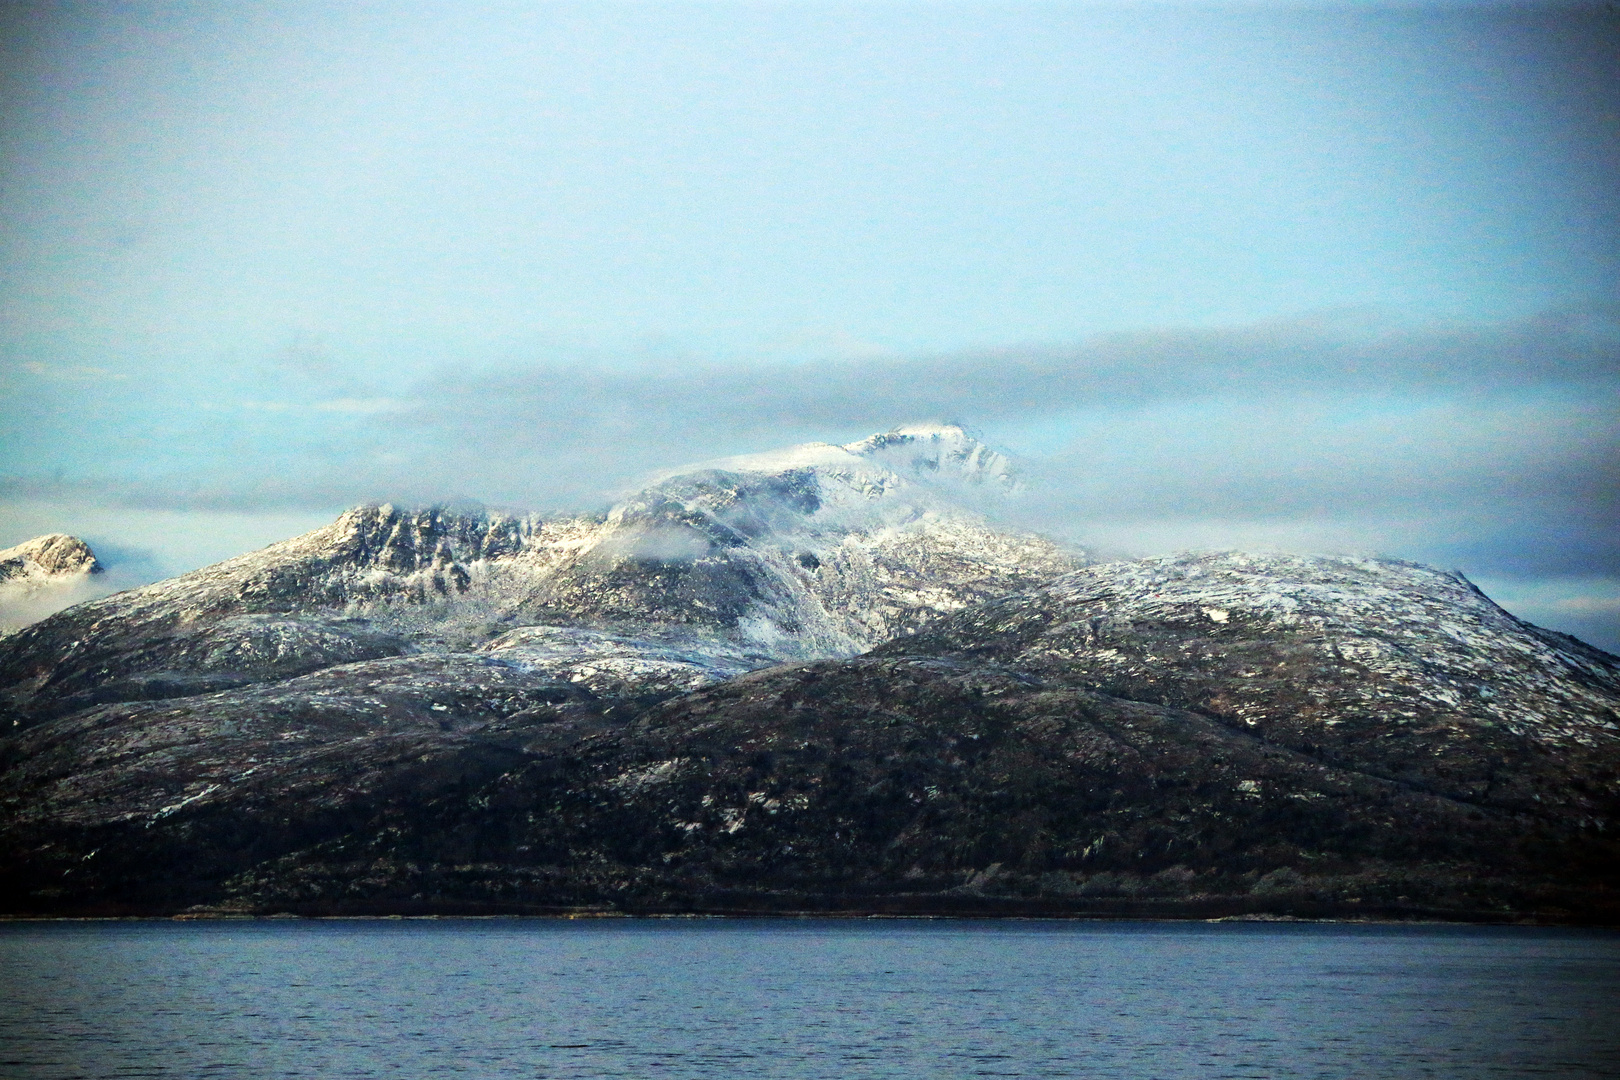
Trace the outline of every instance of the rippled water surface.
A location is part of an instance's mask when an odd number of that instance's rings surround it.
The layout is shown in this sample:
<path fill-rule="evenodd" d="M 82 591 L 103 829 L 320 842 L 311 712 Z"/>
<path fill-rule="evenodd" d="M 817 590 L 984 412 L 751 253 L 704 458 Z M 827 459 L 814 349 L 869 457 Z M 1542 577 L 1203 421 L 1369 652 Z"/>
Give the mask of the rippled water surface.
<path fill-rule="evenodd" d="M 0 1074 L 9 1077 L 870 1077 L 1614 1077 L 1620 1071 L 1620 934 L 1511 928 L 1216 924 L 846 921 L 473 921 L 22 923 L 0 925 Z"/>

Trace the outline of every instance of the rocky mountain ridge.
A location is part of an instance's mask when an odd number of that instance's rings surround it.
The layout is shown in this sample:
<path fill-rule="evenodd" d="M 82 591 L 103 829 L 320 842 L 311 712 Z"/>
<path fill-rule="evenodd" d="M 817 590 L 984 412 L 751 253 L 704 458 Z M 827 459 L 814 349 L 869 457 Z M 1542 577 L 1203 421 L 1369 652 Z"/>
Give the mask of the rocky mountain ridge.
<path fill-rule="evenodd" d="M 1006 481 L 1007 463 L 955 428 L 903 429 L 844 448 L 819 445 L 677 473 L 623 501 L 604 516 L 549 521 L 478 512 L 362 507 L 311 533 L 180 577 L 75 607 L 15 634 L 0 655 L 0 722 L 13 727 L 94 704 L 220 690 L 385 656 L 489 647 L 514 662 L 534 635 L 499 636 L 539 625 L 605 633 L 650 649 L 710 657 L 726 671 L 784 659 L 852 655 L 938 615 L 1082 564 L 1086 557 L 1038 537 L 1007 532 L 942 497 L 942 485 Z"/>
<path fill-rule="evenodd" d="M 1014 470 L 955 429 L 927 428 L 707 465 L 667 476 L 600 517 L 560 521 L 376 507 L 354 510 L 323 530 L 181 578 L 72 609 L 0 641 L 0 685 L 11 733 L 0 738 L 0 908 L 15 912 L 261 912 L 851 911 L 1219 916 L 1241 914 L 1619 920 L 1620 658 L 1514 619 L 1459 576 L 1396 560 L 1210 553 L 1100 564 L 1036 538 L 1005 532 L 951 500 L 1017 491 Z"/>

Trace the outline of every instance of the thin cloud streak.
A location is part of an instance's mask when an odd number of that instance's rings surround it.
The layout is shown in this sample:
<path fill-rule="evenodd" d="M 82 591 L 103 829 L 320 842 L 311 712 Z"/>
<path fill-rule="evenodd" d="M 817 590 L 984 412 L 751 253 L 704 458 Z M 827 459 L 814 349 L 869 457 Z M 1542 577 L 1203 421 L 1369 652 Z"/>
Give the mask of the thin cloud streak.
<path fill-rule="evenodd" d="M 527 420 L 512 436 L 542 443 L 594 428 L 649 435 L 679 431 L 700 415 L 707 430 L 721 436 L 791 425 L 798 429 L 846 429 L 890 422 L 897 416 L 970 415 L 977 424 L 1028 420 L 1101 404 L 1123 406 L 1204 397 L 1310 392 L 1467 391 L 1503 390 L 1543 384 L 1608 385 L 1620 380 L 1620 308 L 1599 308 L 1546 317 L 1503 328 L 1378 329 L 1345 316 L 1223 331 L 1191 331 L 1109 336 L 1078 347 L 1027 347 L 900 360 L 864 359 L 757 369 L 736 366 L 686 367 L 677 370 L 507 371 L 442 382 L 423 397 L 442 403 L 446 394 L 475 411 L 441 418 L 439 408 L 420 422 L 481 427 L 493 413 Z"/>

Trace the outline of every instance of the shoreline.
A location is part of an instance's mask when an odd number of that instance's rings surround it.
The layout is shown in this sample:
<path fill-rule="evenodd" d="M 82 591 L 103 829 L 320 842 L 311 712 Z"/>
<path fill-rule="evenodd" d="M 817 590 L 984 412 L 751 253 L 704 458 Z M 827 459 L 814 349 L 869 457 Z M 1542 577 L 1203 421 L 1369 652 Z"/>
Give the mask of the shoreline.
<path fill-rule="evenodd" d="M 580 922 L 584 921 L 669 922 L 758 922 L 827 921 L 847 922 L 1028 923 L 1166 924 L 1256 926 L 1431 926 L 1620 931 L 1620 921 L 1561 919 L 1520 915 L 1495 918 L 1448 918 L 1431 913 L 1407 917 L 1364 915 L 1298 916 L 1257 913 L 1221 916 L 1124 914 L 910 913 L 810 910 L 769 912 L 564 910 L 519 912 L 343 913 L 239 912 L 214 910 L 171 913 L 91 914 L 68 915 L 0 914 L 0 925 L 34 923 L 181 923 L 456 922 Z"/>

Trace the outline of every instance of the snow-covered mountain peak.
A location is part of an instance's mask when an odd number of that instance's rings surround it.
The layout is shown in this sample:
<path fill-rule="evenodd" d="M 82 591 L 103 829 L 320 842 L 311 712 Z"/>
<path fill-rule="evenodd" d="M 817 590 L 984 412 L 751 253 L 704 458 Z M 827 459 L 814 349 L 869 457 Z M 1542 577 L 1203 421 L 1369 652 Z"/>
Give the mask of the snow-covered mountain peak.
<path fill-rule="evenodd" d="M 1010 462 L 956 425 L 920 424 L 897 427 L 842 446 L 819 441 L 756 454 L 719 459 L 675 470 L 616 505 L 607 516 L 605 531 L 594 545 L 598 555 L 611 557 L 702 558 L 718 549 L 778 550 L 791 558 L 821 558 L 853 537 L 877 538 L 951 522 L 993 529 L 984 513 L 987 502 L 1018 488 Z"/>
<path fill-rule="evenodd" d="M 81 575 L 101 572 L 101 567 L 90 547 L 83 540 L 64 534 L 48 534 L 0 551 L 0 582 L 27 576 L 38 578 Z"/>
<path fill-rule="evenodd" d="M 899 427 L 844 446 L 847 451 L 910 479 L 963 482 L 975 485 L 988 484 L 1011 490 L 1018 488 L 1018 481 L 1011 461 L 955 424 L 913 424 Z"/>
<path fill-rule="evenodd" d="M 214 685 L 219 669 L 286 672 L 416 650 L 457 650 L 524 626 L 548 626 L 641 642 L 640 648 L 719 658 L 704 671 L 732 670 L 728 665 L 852 655 L 981 599 L 1043 583 L 1090 561 L 1083 552 L 998 527 L 972 507 L 973 481 L 1006 475 L 1003 460 L 959 429 L 933 426 L 896 429 L 847 446 L 817 443 L 675 471 L 599 515 L 546 519 L 443 507 L 358 506 L 321 529 L 183 576 L 84 604 L 28 629 L 16 654 L 69 648 L 95 625 L 106 652 L 128 667 L 138 695 L 172 692 L 183 668 L 187 687 Z M 531 634 L 501 653 L 502 662 L 552 663 Z M 112 661 L 91 658 L 79 661 L 88 694 Z M 166 652 L 146 648 L 160 636 Z"/>
<path fill-rule="evenodd" d="M 77 537 L 58 533 L 37 537 L 0 552 L 0 633 L 7 633 L 84 598 L 92 576 L 102 573 L 102 568 L 89 546 Z"/>
<path fill-rule="evenodd" d="M 716 460 L 672 472 L 613 507 L 600 528 L 582 540 L 574 566 L 596 584 L 570 604 L 594 603 L 621 579 L 681 581 L 682 608 L 701 621 L 720 619 L 758 648 L 788 655 L 836 655 L 854 652 L 979 598 L 1088 562 L 1083 552 L 1064 550 L 1046 540 L 999 529 L 983 512 L 986 495 L 1001 496 L 1017 487 L 1009 461 L 954 425 L 901 426 L 846 445 L 816 442 L 758 454 Z"/>
<path fill-rule="evenodd" d="M 879 451 L 899 446 L 911 446 L 944 444 L 954 447 L 978 445 L 978 441 L 959 426 L 953 424 L 921 423 L 897 426 L 884 432 L 875 433 L 864 438 L 844 445 L 843 449 L 861 456 L 870 456 Z"/>
<path fill-rule="evenodd" d="M 812 485 L 817 491 L 817 505 L 806 510 L 831 518 L 839 508 L 885 517 L 962 509 L 957 496 L 968 495 L 966 503 L 976 502 L 985 490 L 1011 492 L 1020 487 L 1012 462 L 954 424 L 917 424 L 902 426 L 843 445 L 815 442 L 759 453 L 711 460 L 667 473 L 629 503 L 639 502 L 654 493 L 680 492 L 689 503 L 698 490 L 719 482 L 719 477 L 797 478 L 796 488 Z M 875 506 L 877 500 L 899 505 Z"/>
<path fill-rule="evenodd" d="M 668 473 L 664 478 L 709 470 L 770 475 L 806 469 L 848 468 L 857 467 L 860 463 L 858 456 L 845 447 L 825 442 L 812 442 L 768 451 L 709 460 Z"/>

